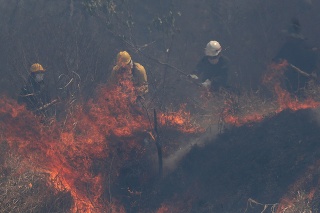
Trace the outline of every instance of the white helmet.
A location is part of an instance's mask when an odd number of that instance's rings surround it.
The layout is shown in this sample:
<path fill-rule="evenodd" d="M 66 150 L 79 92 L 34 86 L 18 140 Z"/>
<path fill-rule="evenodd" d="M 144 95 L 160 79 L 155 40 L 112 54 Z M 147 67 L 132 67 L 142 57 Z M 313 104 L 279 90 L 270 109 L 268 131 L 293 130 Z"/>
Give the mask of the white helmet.
<path fill-rule="evenodd" d="M 222 49 L 220 44 L 218 43 L 220 42 L 214 41 L 210 41 L 206 46 L 205 51 L 205 55 L 208 56 L 216 56 L 220 53 Z"/>

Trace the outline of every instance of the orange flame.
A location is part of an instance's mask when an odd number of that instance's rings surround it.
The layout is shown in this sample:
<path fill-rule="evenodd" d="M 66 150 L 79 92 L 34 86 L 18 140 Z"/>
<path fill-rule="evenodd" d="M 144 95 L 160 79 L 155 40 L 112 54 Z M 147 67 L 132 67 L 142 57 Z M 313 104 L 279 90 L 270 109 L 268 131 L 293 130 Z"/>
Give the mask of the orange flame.
<path fill-rule="evenodd" d="M 286 60 L 284 60 L 277 64 L 274 63 L 270 65 L 269 72 L 264 76 L 263 81 L 264 84 L 270 84 L 274 87 L 274 91 L 277 97 L 278 108 L 274 110 L 275 113 L 279 113 L 284 110 L 289 109 L 293 111 L 302 109 L 315 108 L 320 106 L 320 102 L 318 102 L 310 98 L 304 100 L 300 100 L 295 96 L 282 88 L 280 84 L 280 79 L 286 70 L 288 63 Z M 227 103 L 227 106 L 223 112 L 224 122 L 237 126 L 240 126 L 244 124 L 255 122 L 260 122 L 266 115 L 256 112 L 251 113 L 253 114 L 239 115 L 235 115 L 230 108 L 230 103 Z"/>
<path fill-rule="evenodd" d="M 108 161 L 113 148 L 113 144 L 121 144 L 124 154 L 123 162 L 118 162 L 116 170 L 130 158 L 128 154 L 131 150 L 138 149 L 142 145 L 138 142 L 143 139 L 140 133 L 151 127 L 143 110 L 135 104 L 135 92 L 133 88 L 132 81 L 123 79 L 120 87 L 116 85 L 110 88 L 103 86 L 97 90 L 97 97 L 92 99 L 82 106 L 76 106 L 71 118 L 66 121 L 56 121 L 50 126 L 45 125 L 23 106 L 19 105 L 14 101 L 2 96 L 0 103 L 0 127 L 3 131 L 3 136 L 13 150 L 14 148 L 18 153 L 32 161 L 36 171 L 48 173 L 50 182 L 58 191 L 69 191 L 73 198 L 74 202 L 71 212 L 106 212 L 106 206 L 110 211 L 125 212 L 121 204 L 113 201 L 109 203 L 102 195 L 107 189 L 103 188 L 106 177 L 105 171 L 101 171 L 96 174 L 92 172 L 92 167 L 95 160 Z M 168 125 L 181 131 L 188 133 L 196 131 L 190 124 L 188 118 L 189 114 L 181 109 L 176 113 L 168 115 L 161 114 L 161 125 Z"/>
<path fill-rule="evenodd" d="M 279 83 L 278 82 L 275 86 L 275 91 L 277 95 L 278 105 L 279 103 L 279 108 L 276 112 L 280 112 L 284 110 L 285 109 L 289 109 L 295 111 L 301 109 L 315 108 L 319 106 L 320 103 L 310 98 L 307 99 L 303 101 L 299 101 L 297 97 L 296 96 L 292 96 L 290 93 L 285 90 L 281 88 Z"/>
<path fill-rule="evenodd" d="M 185 108 L 187 107 L 185 106 L 187 105 L 183 104 L 177 112 L 165 113 L 161 113 L 159 117 L 160 117 L 160 124 L 163 126 L 168 127 L 175 128 L 184 133 L 195 133 L 204 131 L 200 128 L 200 127 L 193 124 L 190 118 L 191 118 L 190 112 L 187 112 Z"/>
<path fill-rule="evenodd" d="M 237 126 L 241 126 L 241 125 L 249 123 L 258 122 L 262 120 L 263 120 L 264 116 L 259 114 L 254 114 L 242 116 L 235 116 L 228 114 L 224 117 L 224 121 L 227 123 Z"/>
<path fill-rule="evenodd" d="M 262 82 L 263 84 L 267 84 L 274 80 L 278 80 L 284 73 L 285 72 L 287 67 L 288 67 L 288 62 L 285 60 L 283 60 L 279 63 L 274 63 L 270 64 L 269 69 L 268 67 L 269 73 L 268 71 L 264 77 L 263 76 Z"/>

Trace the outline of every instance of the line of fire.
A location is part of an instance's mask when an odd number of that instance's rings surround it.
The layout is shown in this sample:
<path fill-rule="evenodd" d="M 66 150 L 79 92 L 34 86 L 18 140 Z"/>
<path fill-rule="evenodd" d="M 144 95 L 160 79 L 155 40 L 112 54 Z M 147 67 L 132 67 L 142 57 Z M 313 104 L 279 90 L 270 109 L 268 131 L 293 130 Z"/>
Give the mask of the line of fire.
<path fill-rule="evenodd" d="M 96 96 L 83 105 L 74 105 L 72 113 L 68 114 L 71 119 L 51 119 L 49 123 L 37 116 L 15 101 L 5 96 L 1 97 L 1 124 L 3 147 L 6 143 L 7 154 L 2 157 L 3 166 L 11 169 L 9 164 L 18 159 L 20 166 L 13 171 L 14 175 L 19 176 L 32 172 L 32 177 L 26 181 L 18 183 L 25 196 L 34 193 L 38 190 L 50 191 L 44 187 L 53 190 L 49 196 L 56 197 L 46 205 L 56 205 L 70 212 L 125 212 L 129 205 L 133 208 L 143 208 L 142 200 L 147 203 L 151 196 L 161 196 L 152 193 L 161 193 L 162 179 L 169 177 L 173 167 L 179 167 L 179 152 L 189 146 L 189 150 L 185 151 L 183 155 L 187 154 L 193 146 L 203 146 L 203 138 L 201 143 L 189 143 L 206 135 L 223 134 L 227 129 L 253 125 L 287 110 L 293 111 L 317 108 L 320 103 L 311 96 L 300 100 L 281 88 L 276 76 L 282 75 L 288 63 L 284 62 L 278 65 L 273 65 L 263 81 L 267 84 L 272 84 L 275 95 L 273 100 L 264 101 L 260 98 L 251 101 L 252 95 L 231 94 L 226 92 L 217 96 L 208 95 L 206 89 L 200 97 L 202 101 L 197 103 L 208 114 L 190 113 L 185 104 L 180 106 L 176 111 L 162 111 L 155 108 L 137 106 L 132 82 L 124 81 L 121 86 L 111 87 L 103 85 L 96 90 Z M 180 208 L 184 208 L 192 203 L 192 198 L 188 196 L 189 190 L 196 190 L 188 187 L 185 195 L 178 195 L 188 200 L 186 204 L 174 196 L 161 203 L 156 212 L 181 212 Z M 288 208 L 294 202 L 284 198 L 278 206 L 278 213 L 282 207 Z M 312 201 L 316 188 L 310 188 L 305 199 Z M 305 172 L 312 174 L 317 167 L 318 162 Z M 262 204 L 251 198 L 250 202 L 256 205 Z M 307 182 L 299 180 L 292 187 Z M 173 157 L 177 158 L 176 162 L 169 162 Z M 312 178 L 304 175 L 305 179 Z"/>

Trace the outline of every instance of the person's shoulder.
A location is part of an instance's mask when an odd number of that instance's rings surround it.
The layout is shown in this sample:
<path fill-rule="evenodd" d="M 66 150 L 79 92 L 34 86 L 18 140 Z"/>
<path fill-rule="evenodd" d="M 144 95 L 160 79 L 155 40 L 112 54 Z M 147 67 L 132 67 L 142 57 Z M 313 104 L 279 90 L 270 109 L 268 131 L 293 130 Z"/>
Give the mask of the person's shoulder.
<path fill-rule="evenodd" d="M 197 64 L 196 66 L 202 66 L 206 64 L 209 64 L 209 62 L 206 56 L 204 56 L 201 58 L 200 59 Z"/>
<path fill-rule="evenodd" d="M 223 55 L 221 55 L 220 58 L 221 64 L 224 64 L 229 65 L 230 64 L 230 60 L 227 56 Z"/>
<path fill-rule="evenodd" d="M 142 72 L 146 72 L 144 66 L 139 63 L 135 62 L 134 61 L 134 66 L 136 70 Z"/>

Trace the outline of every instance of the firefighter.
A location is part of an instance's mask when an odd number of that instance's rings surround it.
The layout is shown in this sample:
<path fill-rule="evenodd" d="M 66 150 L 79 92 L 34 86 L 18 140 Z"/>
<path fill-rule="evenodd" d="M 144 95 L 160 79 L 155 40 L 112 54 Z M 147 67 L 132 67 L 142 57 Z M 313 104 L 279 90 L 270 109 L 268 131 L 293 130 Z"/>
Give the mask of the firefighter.
<path fill-rule="evenodd" d="M 129 78 L 132 82 L 135 89 L 135 91 L 138 100 L 144 99 L 144 97 L 148 92 L 148 88 L 147 75 L 145 69 L 141 64 L 134 62 L 133 61 L 131 57 L 127 51 L 120 51 L 117 55 L 116 64 L 113 68 L 109 81 L 112 84 L 116 84 L 120 83 L 121 79 L 125 78 Z"/>
<path fill-rule="evenodd" d="M 51 101 L 50 95 L 46 85 L 44 81 L 45 70 L 41 64 L 37 63 L 34 63 L 30 68 L 30 74 L 27 80 L 26 85 L 22 88 L 18 98 L 18 103 L 23 104 L 25 104 L 27 109 L 32 111 L 38 114 L 43 113 L 41 114 L 46 113 L 46 108 Z"/>
<path fill-rule="evenodd" d="M 282 86 L 289 92 L 293 94 L 298 95 L 305 89 L 307 88 L 309 82 L 313 79 L 317 79 L 317 59 L 316 48 L 313 48 L 308 45 L 305 37 L 301 35 L 301 29 L 299 21 L 297 19 L 293 19 L 290 28 L 285 32 L 287 33 L 286 40 L 276 55 L 273 59 L 273 63 L 280 63 L 285 60 L 288 64 L 285 71 L 282 81 Z"/>
<path fill-rule="evenodd" d="M 229 59 L 221 54 L 222 48 L 218 41 L 210 41 L 206 46 L 204 53 L 206 55 L 199 61 L 193 74 L 189 75 L 192 79 L 195 79 L 201 83 L 204 87 L 208 88 L 212 91 L 218 91 L 222 88 L 227 88 L 227 84 L 229 68 Z"/>

